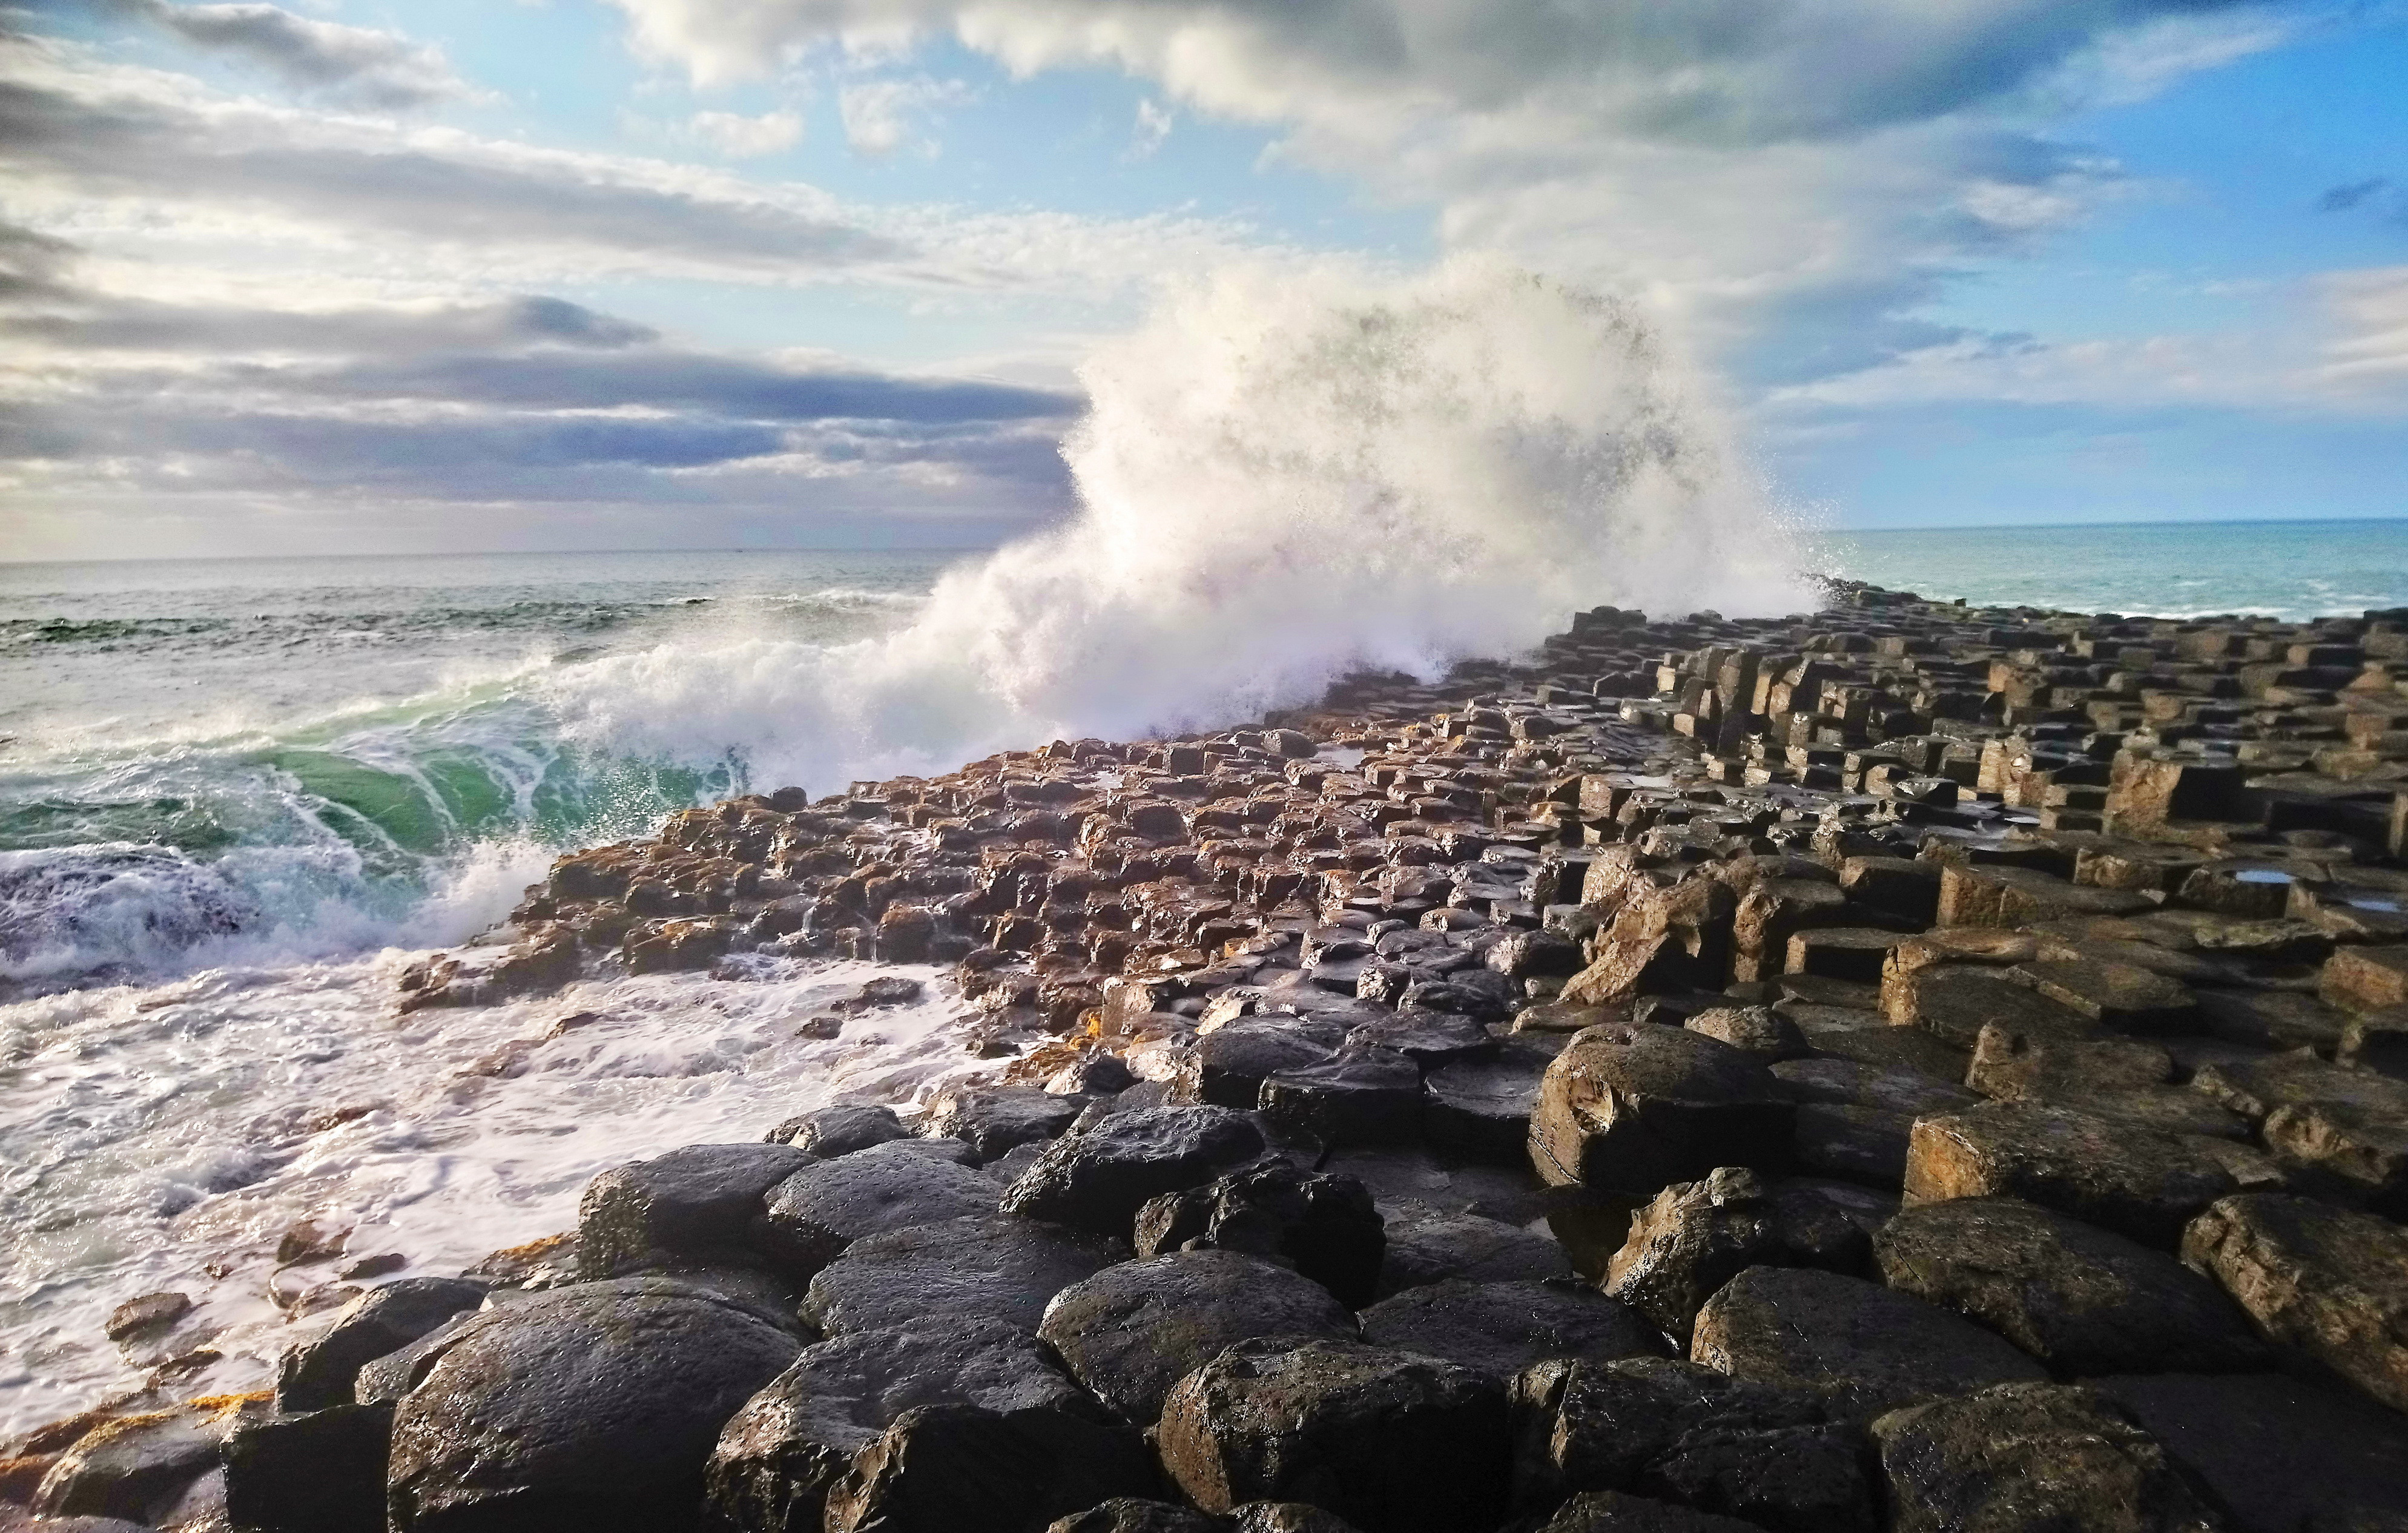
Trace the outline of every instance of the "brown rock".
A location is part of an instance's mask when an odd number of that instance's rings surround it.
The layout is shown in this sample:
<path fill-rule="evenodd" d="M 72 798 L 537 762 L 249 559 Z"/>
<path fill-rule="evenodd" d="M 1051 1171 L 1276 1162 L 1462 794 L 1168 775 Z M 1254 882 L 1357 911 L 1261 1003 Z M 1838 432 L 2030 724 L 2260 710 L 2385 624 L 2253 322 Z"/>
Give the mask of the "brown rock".
<path fill-rule="evenodd" d="M 2037 1103 L 1996 1103 L 1946 1116 L 1922 1119 L 1914 1126 L 1905 1181 L 1906 1200 L 1912 1205 L 1959 1197 L 2018 1196 L 2163 1249 L 2172 1249 L 2188 1220 L 2240 1185 L 2235 1172 L 2200 1141 L 2121 1124 L 2082 1111 Z"/>
<path fill-rule="evenodd" d="M 1916 1025 L 1958 1048 L 1972 1049 L 1984 1026 L 2000 1023 L 2027 1032 L 2083 1036 L 2100 1030 L 2096 1021 L 1992 967 L 1965 965 L 1927 966 L 1885 992 L 1891 1023 Z"/>
<path fill-rule="evenodd" d="M 2155 909 L 2155 903 L 2139 893 L 2086 887 L 2038 870 L 1993 864 L 1981 866 L 1947 866 L 1942 871 L 1937 922 L 1943 928 L 1964 926 L 2011 928 L 2075 916 L 2132 914 Z"/>
<path fill-rule="evenodd" d="M 2193 1022 L 2197 1004 L 2190 991 L 2178 982 L 2139 966 L 2086 959 L 2030 962 L 2018 967 L 2015 974 L 2041 994 L 2106 1027 L 2125 1032 L 2158 1033 L 2181 1031 Z"/>
<path fill-rule="evenodd" d="M 1719 1168 L 1703 1181 L 1670 1185 L 1632 1217 L 1629 1237 L 1608 1263 L 1604 1290 L 1645 1313 L 1670 1335 L 1686 1336 L 1705 1300 L 1744 1268 L 1763 1265 L 1814 1267 L 1853 1273 L 1864 1268 L 1870 1246 L 1863 1231 L 1828 1200 L 1807 1187 L 1771 1182 L 1746 1168 Z"/>
<path fill-rule="evenodd" d="M 2337 949 L 2323 967 L 2319 981 L 2319 995 L 2329 1004 L 2352 1010 L 2368 1010 L 2408 1004 L 2408 946 L 2344 946 Z"/>
<path fill-rule="evenodd" d="M 2171 1462 L 2163 1447 L 2113 1400 L 2088 1388 L 2036 1383 L 2006 1383 L 1957 1399 L 1937 1401 L 1893 1411 L 1871 1424 L 1888 1489 L 1889 1526 L 1896 1533 L 2016 1533 L 2042 1527 L 2063 1533 L 2214 1533 L 2225 1525 Z"/>
<path fill-rule="evenodd" d="M 2296 1196 L 2252 1195 L 2224 1198 L 2197 1219 L 2183 1238 L 2183 1258 L 2214 1277 L 2269 1337 L 2312 1356 L 2385 1405 L 2408 1411 L 2408 1229 L 2370 1214 Z"/>
<path fill-rule="evenodd" d="M 2330 1065 L 2304 1051 L 2256 1060 L 2206 1066 L 2194 1078 L 2193 1086 L 2230 1110 L 2257 1121 L 2269 1148 L 2328 1173 L 2368 1196 L 2387 1213 L 2408 1209 L 2408 1082 Z"/>
<path fill-rule="evenodd" d="M 2211 1372 L 2265 1367 L 2270 1357 L 2243 1315 L 2214 1285 L 2168 1254 L 2018 1198 L 1965 1198 L 1905 1209 L 1874 1237 L 1874 1255 L 1887 1285 L 1953 1311 L 2002 1335 L 2061 1375 L 2172 1371 Z"/>
<path fill-rule="evenodd" d="M 1715 988 L 1724 982 L 1730 965 L 1732 924 L 1738 901 L 1727 885 L 1713 879 L 1692 879 L 1674 887 L 1644 893 L 1626 907 L 1596 942 L 1594 963 L 1566 982 L 1560 999 L 1575 1005 L 1619 1005 L 1641 994 L 1691 988 Z"/>

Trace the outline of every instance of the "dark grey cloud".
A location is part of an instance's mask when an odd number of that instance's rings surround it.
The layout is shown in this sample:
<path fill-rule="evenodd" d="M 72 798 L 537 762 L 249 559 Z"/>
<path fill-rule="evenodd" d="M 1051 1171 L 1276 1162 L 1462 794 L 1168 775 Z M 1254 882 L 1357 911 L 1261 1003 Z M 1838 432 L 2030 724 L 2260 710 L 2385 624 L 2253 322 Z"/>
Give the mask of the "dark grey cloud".
<path fill-rule="evenodd" d="M 0 336 L 80 351 L 141 351 L 215 356 L 262 353 L 397 354 L 542 344 L 599 349 L 625 348 L 658 340 L 656 331 L 556 298 L 533 296 L 413 309 L 393 308 L 301 311 L 223 306 L 176 305 L 73 289 L 57 279 L 58 261 L 54 256 L 38 279 L 12 294 L 27 301 L 13 310 L 0 306 Z M 10 296 L 7 232 L 0 228 L 0 300 Z"/>
<path fill-rule="evenodd" d="M 859 370 L 789 370 L 753 359 L 656 348 L 605 354 L 548 351 L 514 355 L 456 355 L 408 363 L 371 361 L 311 376 L 305 386 L 322 396 L 460 400 L 509 408 L 554 410 L 641 408 L 709 413 L 761 421 L 878 420 L 923 425 L 1062 419 L 1076 410 L 1076 400 L 1052 392 L 988 382 L 915 379 Z"/>
<path fill-rule="evenodd" d="M 998 508 L 1059 505 L 1065 493 L 1055 438 L 1081 404 L 1072 394 L 980 380 L 911 377 L 856 367 L 796 368 L 767 358 L 709 353 L 668 343 L 650 328 L 553 296 L 438 307 L 303 313 L 130 300 L 76 285 L 70 247 L 34 231 L 0 225 L 0 265 L 39 272 L 38 279 L 0 293 L 0 337 L 16 340 L 29 380 L 0 435 L 0 458 L 42 465 L 58 480 L 104 463 L 115 486 L 146 485 L 160 494 L 305 491 L 346 497 L 379 493 L 421 503 L 510 501 L 709 504 L 717 491 L 700 470 L 771 484 L 799 462 L 874 500 L 935 469 L 966 485 L 984 485 Z"/>
<path fill-rule="evenodd" d="M 950 31 L 1015 64 L 1106 63 L 1159 79 L 1197 104 L 1243 117 L 1292 118 L 1344 130 L 1350 115 L 1391 122 L 1397 109 L 1495 115 L 1535 105 L 1625 137 L 1732 147 L 1852 136 L 1876 128 L 1961 114 L 2029 90 L 2107 36 L 2153 22 L 2258 7 L 2258 0 L 617 0 L 647 50 L 681 59 L 705 78 L 768 69 L 796 47 L 869 28 Z"/>
<path fill-rule="evenodd" d="M 93 7 L 105 13 L 134 17 L 157 25 L 199 49 L 235 57 L 266 69 L 294 86 L 350 104 L 387 109 L 413 108 L 466 94 L 467 90 L 438 51 L 394 33 L 336 23 L 305 17 L 275 6 L 256 3 L 177 5 L 162 0 L 96 0 Z"/>
<path fill-rule="evenodd" d="M 79 193 L 258 208 L 360 231 L 382 230 L 424 244 L 517 245 L 596 250 L 636 259 L 693 262 L 724 269 L 798 275 L 839 271 L 903 259 L 912 252 L 896 239 L 765 196 L 739 198 L 610 176 L 599 165 L 473 147 L 451 155 L 387 137 L 354 141 L 311 134 L 306 122 L 198 111 L 178 101 L 79 94 L 31 78 L 0 79 L 0 165 L 72 185 Z"/>

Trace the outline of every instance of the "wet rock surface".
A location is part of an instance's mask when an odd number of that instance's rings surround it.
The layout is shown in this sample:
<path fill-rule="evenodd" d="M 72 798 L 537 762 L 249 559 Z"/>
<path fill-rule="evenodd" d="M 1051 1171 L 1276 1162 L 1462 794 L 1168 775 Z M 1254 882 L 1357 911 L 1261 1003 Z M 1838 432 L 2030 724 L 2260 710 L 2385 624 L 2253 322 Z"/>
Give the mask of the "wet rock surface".
<path fill-rule="evenodd" d="M 1515 1492 L 1525 1504 L 1549 1504 L 1569 1493 L 1629 1492 L 1775 1528 L 1870 1529 L 1875 1526 L 1876 1505 L 1861 1426 L 1836 1417 L 1827 1397 L 1817 1390 L 1740 1379 L 1694 1363 L 1641 1357 L 1608 1363 L 1548 1363 L 1526 1370 L 1514 1383 Z"/>
<path fill-rule="evenodd" d="M 860 1332 L 805 1349 L 792 1366 L 741 1405 L 719 1434 L 707 1467 L 709 1504 L 720 1526 L 740 1529 L 855 1528 L 1020 1530 L 1038 1527 L 1115 1495 L 1137 1496 L 1152 1488 L 1152 1466 L 1133 1432 L 1115 1426 L 1095 1400 L 1064 1373 L 1032 1335 L 996 1320 L 931 1318 L 909 1326 Z"/>
<path fill-rule="evenodd" d="M 1126 1237 L 1138 1211 L 1154 1197 L 1211 1181 L 1222 1171 L 1257 1156 L 1266 1146 L 1260 1131 L 1245 1115 L 1227 1109 L 1208 1107 L 1159 1108 L 1115 1113 L 1078 1135 L 1056 1140 L 1006 1193 L 1001 1205 L 1005 1212 Z"/>
<path fill-rule="evenodd" d="M 659 836 L 566 856 L 488 940 L 410 969 L 402 1006 L 484 1005 L 595 973 L 849 958 L 932 967 L 883 978 L 836 1010 L 957 1000 L 963 1070 L 925 1101 L 801 1103 L 756 1146 L 693 1146 L 597 1178 L 589 1228 L 480 1270 L 494 1297 L 444 1320 L 322 1330 L 282 1411 L 234 1427 L 157 1395 L 13 1446 L 0 1497 L 106 1497 L 164 1462 L 174 1496 L 250 1495 L 322 1441 L 337 1521 L 365 1506 L 387 1403 L 396 1526 L 695 1526 L 710 1445 L 810 1339 L 796 1297 L 839 1346 L 945 1317 L 1034 1333 L 1058 1294 L 1093 1284 L 1172 1405 L 1140 1483 L 1118 1482 L 1137 1426 L 1054 1363 L 1042 1392 L 1094 1439 L 1012 1437 L 991 1399 L 936 1395 L 858 1416 L 819 1512 L 900 1527 L 989 1498 L 1026 1526 L 1253 1526 L 1857 1529 L 1880 1515 L 1917 1526 L 2186 1526 L 2169 1463 L 2249 1533 L 2379 1526 L 2401 1505 L 2401 1219 L 2408 1211 L 2408 612 L 2290 623 L 1972 608 L 1841 583 L 1822 611 L 1763 620 L 1593 609 L 1524 657 L 1340 680 L 1319 703 L 1207 737 L 1055 742 L 934 776 L 746 796 L 672 816 Z M 1168 1341 L 1180 1293 L 1166 1272 L 1256 1263 L 1338 1334 L 1245 1337 L 1158 1383 L 1208 1340 Z M 1693 1359 L 1624 1356 L 1574 1323 L 1615 1298 L 1552 1286 L 1578 1268 Z M 128 1340 L 185 1325 L 165 1298 L 125 1321 Z"/>
<path fill-rule="evenodd" d="M 1354 1316 L 1325 1286 L 1291 1269 L 1238 1252 L 1199 1249 L 1116 1265 L 1061 1290 L 1048 1304 L 1039 1332 L 1076 1377 L 1123 1420 L 1143 1427 L 1157 1420 L 1171 1386 L 1230 1345 L 1266 1336 L 1352 1338 L 1357 1333 Z"/>
<path fill-rule="evenodd" d="M 394 1407 L 388 1483 L 393 1526 L 403 1530 L 543 1525 L 635 1530 L 692 1526 L 711 1446 L 729 1415 L 792 1362 L 800 1345 L 792 1335 L 710 1294 L 671 1282 L 642 1279 L 569 1285 L 485 1313 L 454 1337 L 423 1378 Z"/>
<path fill-rule="evenodd" d="M 1179 1251 L 1222 1250 L 1249 1254 L 1284 1265 L 1326 1289 L 1341 1303 L 1355 1307 L 1369 1303 L 1378 1283 L 1386 1244 L 1384 1224 L 1367 1187 L 1351 1176 L 1307 1172 L 1287 1160 L 1271 1158 L 1229 1173 L 1203 1187 L 1162 1195 L 1142 1205 L 1136 1221 L 1135 1247 L 1140 1258 Z"/>
<path fill-rule="evenodd" d="M 813 1279 L 802 1309 L 807 1318 L 829 1335 L 907 1325 L 929 1315 L 995 1318 L 1033 1332 L 1056 1293 L 1127 1257 L 1126 1242 L 1057 1225 L 1000 1215 L 982 1215 L 918 1225 L 863 1239 Z"/>
<path fill-rule="evenodd" d="M 1417 1354 L 1337 1340 L 1288 1345 L 1275 1340 L 1238 1344 L 1179 1383 L 1167 1400 L 1159 1428 L 1162 1463 L 1183 1493 L 1205 1511 L 1224 1512 L 1249 1500 L 1300 1499 L 1364 1528 L 1434 1533 L 1495 1522 L 1509 1481 L 1506 1387 L 1486 1375 Z"/>

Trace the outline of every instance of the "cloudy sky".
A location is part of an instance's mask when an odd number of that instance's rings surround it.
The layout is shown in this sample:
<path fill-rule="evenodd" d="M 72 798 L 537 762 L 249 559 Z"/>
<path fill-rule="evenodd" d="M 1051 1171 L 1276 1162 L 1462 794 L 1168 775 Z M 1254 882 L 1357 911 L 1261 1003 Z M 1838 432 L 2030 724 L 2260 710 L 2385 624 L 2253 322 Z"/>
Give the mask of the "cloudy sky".
<path fill-rule="evenodd" d="M 2408 401 L 2408 5 L 2113 0 L 293 0 L 289 6 L 136 0 L 0 0 L 0 558 L 463 549 L 979 544 L 1059 513 L 1068 494 L 1055 442 L 1082 408 L 1074 367 L 1092 344 L 1134 326 L 1161 290 L 1228 264 L 1350 261 L 1388 275 L 1478 251 L 1640 299 L 1718 384 L 1756 465 L 1785 501 L 1842 526 L 2401 514 Z"/>

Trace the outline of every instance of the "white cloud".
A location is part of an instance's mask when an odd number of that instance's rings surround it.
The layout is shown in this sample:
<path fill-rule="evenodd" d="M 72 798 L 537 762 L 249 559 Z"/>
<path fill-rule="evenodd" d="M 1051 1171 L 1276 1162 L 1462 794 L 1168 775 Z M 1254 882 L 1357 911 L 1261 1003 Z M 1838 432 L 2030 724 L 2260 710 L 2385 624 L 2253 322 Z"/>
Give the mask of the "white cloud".
<path fill-rule="evenodd" d="M 919 118 L 932 110 L 970 101 L 973 93 L 960 80 L 940 81 L 924 78 L 869 80 L 845 86 L 839 93 L 839 111 L 849 145 L 858 153 L 880 159 L 906 150 L 933 156 L 939 150 L 937 140 L 920 128 Z"/>
<path fill-rule="evenodd" d="M 294 85 L 351 104 L 376 108 L 409 108 L 472 94 L 437 49 L 418 44 L 396 33 L 319 21 L 267 4 L 171 5 L 163 0 L 114 0 L 115 6 L 154 22 L 197 47 L 240 57 L 272 71 Z"/>
<path fill-rule="evenodd" d="M 2389 398 L 2408 405 L 2408 265 L 2327 275 L 2316 287 L 2336 333 L 2326 344 L 2318 377 L 2329 387 L 2348 394 Z"/>
<path fill-rule="evenodd" d="M 783 152 L 800 143 L 805 127 L 800 114 L 790 108 L 781 108 L 752 116 L 706 110 L 694 114 L 686 125 L 690 135 L 729 159 L 754 158 Z"/>
<path fill-rule="evenodd" d="M 1127 154 L 1130 159 L 1144 159 L 1152 156 L 1168 137 L 1175 123 L 1175 114 L 1153 98 L 1140 100 L 1136 107 L 1134 135 Z"/>
<path fill-rule="evenodd" d="M 2260 412 L 2305 411 L 2328 414 L 2408 415 L 2408 266 L 2324 274 L 2278 295 L 2274 323 L 2229 331 L 2062 341 L 1967 337 L 1908 351 L 1861 370 L 1772 391 L 1765 402 L 1776 413 L 1831 408 L 1905 406 L 1948 401 L 2130 409 L 2202 407 Z"/>
<path fill-rule="evenodd" d="M 1434 207 L 1449 248 L 1495 250 L 1558 274 L 1641 292 L 1685 317 L 1700 340 L 1760 382 L 1851 370 L 1876 357 L 1948 339 L 1912 317 L 1969 265 L 2029 250 L 2121 190 L 2121 169 L 2050 141 L 2045 128 L 2068 109 L 2137 96 L 2284 39 L 2314 7 L 2203 0 L 612 0 L 629 16 L 635 47 L 705 81 L 765 75 L 822 48 L 896 48 L 939 36 L 990 55 L 1013 72 L 1103 65 L 1157 85 L 1160 106 L 1273 127 L 1279 157 L 1358 179 L 1380 201 Z M 1141 156 L 1153 132 L 1147 103 L 1130 152 Z"/>
<path fill-rule="evenodd" d="M 10 206 L 20 222 L 73 236 L 103 261 L 148 251 L 161 268 L 189 268 L 237 248 L 253 280 L 456 292 L 467 272 L 482 284 L 530 287 L 634 276 L 775 284 L 858 283 L 939 294 L 1053 292 L 1091 303 L 1258 247 L 1245 225 L 1184 214 L 1111 220 L 1035 210 L 975 215 L 950 208 L 845 203 L 815 186 L 652 158 L 546 149 L 458 131 L 221 95 L 176 74 L 100 64 L 57 45 L 0 39 L 0 155 L 10 174 Z"/>

